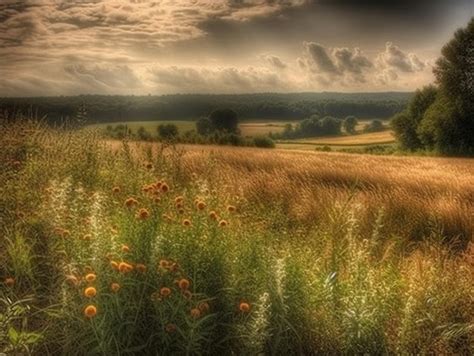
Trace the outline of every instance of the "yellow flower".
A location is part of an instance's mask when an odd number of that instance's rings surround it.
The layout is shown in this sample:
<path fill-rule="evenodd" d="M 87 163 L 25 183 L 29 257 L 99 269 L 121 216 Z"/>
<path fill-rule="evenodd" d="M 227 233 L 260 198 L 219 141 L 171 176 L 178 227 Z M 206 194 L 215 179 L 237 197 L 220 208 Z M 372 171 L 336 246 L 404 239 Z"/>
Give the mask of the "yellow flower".
<path fill-rule="evenodd" d="M 85 276 L 85 280 L 88 282 L 92 282 L 96 280 L 96 275 L 94 273 L 90 273 Z"/>
<path fill-rule="evenodd" d="M 184 219 L 182 223 L 184 227 L 185 226 L 191 226 L 191 221 L 188 219 Z"/>
<path fill-rule="evenodd" d="M 96 316 L 97 312 L 97 308 L 93 305 L 88 305 L 84 310 L 84 315 L 88 318 L 92 318 Z"/>
<path fill-rule="evenodd" d="M 226 220 L 222 220 L 219 222 L 219 226 L 221 227 L 225 227 L 229 224 L 228 223 Z"/>
<path fill-rule="evenodd" d="M 201 201 L 199 201 L 196 205 L 197 209 L 199 210 L 203 210 L 207 207 L 206 206 L 205 202 Z"/>
<path fill-rule="evenodd" d="M 175 204 L 180 204 L 184 201 L 184 197 L 183 196 L 179 196 L 175 198 Z"/>
<path fill-rule="evenodd" d="M 169 187 L 167 183 L 162 183 L 161 187 L 161 191 L 165 193 L 169 191 Z"/>
<path fill-rule="evenodd" d="M 159 263 L 160 267 L 164 269 L 168 269 L 170 262 L 168 260 L 164 259 L 160 260 Z"/>
<path fill-rule="evenodd" d="M 244 313 L 245 313 L 249 312 L 251 307 L 250 308 L 250 304 L 245 302 L 241 302 L 239 305 L 239 310 Z"/>
<path fill-rule="evenodd" d="M 190 284 L 189 280 L 188 280 L 184 278 L 183 278 L 179 280 L 178 283 L 179 288 L 184 291 L 185 290 L 187 290 L 189 288 Z"/>
<path fill-rule="evenodd" d="M 121 247 L 122 252 L 127 253 L 131 252 L 130 251 L 130 247 L 127 245 L 122 245 L 122 249 Z"/>
<path fill-rule="evenodd" d="M 131 207 L 138 204 L 138 202 L 135 198 L 129 197 L 131 198 L 126 199 L 125 204 L 125 206 L 130 208 Z"/>
<path fill-rule="evenodd" d="M 95 297 L 97 293 L 96 289 L 93 287 L 89 287 L 84 290 L 84 296 L 85 296 L 89 298 Z"/>
<path fill-rule="evenodd" d="M 144 220 L 146 220 L 150 215 L 149 211 L 147 209 L 143 208 L 141 208 L 138 213 L 137 215 L 139 219 Z"/>
<path fill-rule="evenodd" d="M 118 267 L 120 272 L 125 273 L 131 272 L 133 269 L 133 265 L 129 264 L 125 262 L 120 262 Z"/>
<path fill-rule="evenodd" d="M 171 289 L 167 287 L 162 287 L 160 290 L 160 295 L 164 297 L 166 297 L 170 295 L 171 293 Z"/>
<path fill-rule="evenodd" d="M 120 187 L 116 186 L 114 188 L 113 186 L 112 192 L 118 194 L 116 193 L 120 193 L 121 190 Z"/>
<path fill-rule="evenodd" d="M 218 216 L 216 212 L 215 211 L 211 211 L 209 214 L 209 218 L 211 218 L 213 220 L 217 220 L 218 218 Z"/>
<path fill-rule="evenodd" d="M 236 211 L 236 207 L 232 205 L 228 205 L 227 208 L 228 212 L 234 212 Z"/>
<path fill-rule="evenodd" d="M 121 287 L 120 286 L 118 283 L 112 283 L 110 289 L 111 287 L 112 292 L 117 293 Z"/>
<path fill-rule="evenodd" d="M 119 270 L 119 264 L 115 261 L 111 261 L 110 264 L 111 267 L 115 270 Z"/>

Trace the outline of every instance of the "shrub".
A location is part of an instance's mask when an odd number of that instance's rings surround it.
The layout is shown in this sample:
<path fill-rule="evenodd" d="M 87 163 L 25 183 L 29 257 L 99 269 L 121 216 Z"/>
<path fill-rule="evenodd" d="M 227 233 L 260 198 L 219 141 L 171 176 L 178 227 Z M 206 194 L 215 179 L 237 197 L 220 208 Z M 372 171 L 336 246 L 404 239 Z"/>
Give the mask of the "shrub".
<path fill-rule="evenodd" d="M 275 147 L 275 143 L 274 142 L 270 137 L 266 136 L 258 136 L 253 138 L 253 142 L 254 146 L 261 148 L 273 148 Z"/>

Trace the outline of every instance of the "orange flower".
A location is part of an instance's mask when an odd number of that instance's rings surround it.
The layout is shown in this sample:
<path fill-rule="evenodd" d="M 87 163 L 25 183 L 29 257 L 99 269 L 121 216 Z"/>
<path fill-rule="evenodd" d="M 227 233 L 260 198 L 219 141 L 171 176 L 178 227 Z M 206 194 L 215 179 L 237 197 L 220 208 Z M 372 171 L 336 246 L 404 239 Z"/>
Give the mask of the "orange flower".
<path fill-rule="evenodd" d="M 125 206 L 130 208 L 131 207 L 138 204 L 138 201 L 135 199 L 131 197 L 127 199 L 126 198 L 125 205 Z"/>
<path fill-rule="evenodd" d="M 130 251 L 130 247 L 127 245 L 122 245 L 122 249 L 121 247 L 122 252 L 127 253 L 131 252 Z"/>
<path fill-rule="evenodd" d="M 200 304 L 199 302 L 198 308 L 203 314 L 207 313 L 210 309 L 210 307 L 208 303 L 206 302 L 201 302 Z"/>
<path fill-rule="evenodd" d="M 205 202 L 201 201 L 199 201 L 196 205 L 197 209 L 199 210 L 203 210 L 207 207 L 206 206 Z"/>
<path fill-rule="evenodd" d="M 227 207 L 227 211 L 230 212 L 234 212 L 236 211 L 236 207 L 232 205 L 228 205 Z"/>
<path fill-rule="evenodd" d="M 192 298 L 192 294 L 189 290 L 185 290 L 183 293 L 183 295 L 186 299 L 190 300 Z"/>
<path fill-rule="evenodd" d="M 120 262 L 118 267 L 120 272 L 125 273 L 131 272 L 133 270 L 134 266 L 125 262 Z"/>
<path fill-rule="evenodd" d="M 177 210 L 178 208 L 178 210 L 183 208 L 183 204 L 181 203 L 176 203 L 176 205 L 175 206 Z"/>
<path fill-rule="evenodd" d="M 177 326 L 175 324 L 171 323 L 170 323 L 165 326 L 165 331 L 170 334 L 175 332 L 177 330 Z"/>
<path fill-rule="evenodd" d="M 226 220 L 222 220 L 219 222 L 219 226 L 221 227 L 225 227 L 229 224 L 228 223 Z"/>
<path fill-rule="evenodd" d="M 120 193 L 121 190 L 120 187 L 116 186 L 114 188 L 113 186 L 112 192 L 118 194 L 116 193 Z"/>
<path fill-rule="evenodd" d="M 213 220 L 217 220 L 218 218 L 218 216 L 216 212 L 215 211 L 211 211 L 209 214 L 209 218 L 211 218 Z"/>
<path fill-rule="evenodd" d="M 153 202 L 157 204 L 160 203 L 161 199 L 160 197 L 155 197 L 153 200 Z"/>
<path fill-rule="evenodd" d="M 175 198 L 175 204 L 180 204 L 184 201 L 184 197 L 183 196 L 179 196 Z"/>
<path fill-rule="evenodd" d="M 94 273 L 90 273 L 85 276 L 85 280 L 88 282 L 92 282 L 96 280 L 96 275 Z"/>
<path fill-rule="evenodd" d="M 110 264 L 111 267 L 115 270 L 119 270 L 119 264 L 115 261 L 111 261 Z"/>
<path fill-rule="evenodd" d="M 182 223 L 183 226 L 191 226 L 191 221 L 188 219 L 184 219 Z"/>
<path fill-rule="evenodd" d="M 84 310 L 84 315 L 88 318 L 92 318 L 96 316 L 97 312 L 97 308 L 93 305 L 88 305 Z"/>
<path fill-rule="evenodd" d="M 147 269 L 147 267 L 143 264 L 140 263 L 135 266 L 135 267 L 137 271 L 141 273 L 145 273 Z"/>
<path fill-rule="evenodd" d="M 161 268 L 166 269 L 168 269 L 169 265 L 169 261 L 165 259 L 161 259 L 163 260 L 160 260 L 159 264 Z"/>
<path fill-rule="evenodd" d="M 161 191 L 165 193 L 169 191 L 169 187 L 167 183 L 162 183 L 161 187 Z"/>
<path fill-rule="evenodd" d="M 147 163 L 146 163 L 145 167 L 148 169 L 152 169 L 153 168 L 153 164 L 149 162 Z"/>
<path fill-rule="evenodd" d="M 7 287 L 13 287 L 15 283 L 15 279 L 12 277 L 9 277 L 5 278 L 4 282 Z"/>
<path fill-rule="evenodd" d="M 250 308 L 250 304 L 245 302 L 241 302 L 239 305 L 239 310 L 244 313 L 248 313 L 249 312 L 251 307 Z"/>
<path fill-rule="evenodd" d="M 150 215 L 149 211 L 147 209 L 143 208 L 141 208 L 138 213 L 137 215 L 139 219 L 144 220 L 146 220 Z"/>
<path fill-rule="evenodd" d="M 183 278 L 179 280 L 178 283 L 179 288 L 184 291 L 185 290 L 187 290 L 189 288 L 190 284 L 189 280 L 188 280 L 184 278 Z"/>
<path fill-rule="evenodd" d="M 112 292 L 117 293 L 121 287 L 120 286 L 118 283 L 112 283 L 110 287 L 112 291 Z"/>
<path fill-rule="evenodd" d="M 198 308 L 195 308 L 191 309 L 191 310 L 190 314 L 192 318 L 197 319 L 201 316 L 201 313 L 199 309 Z"/>
<path fill-rule="evenodd" d="M 84 290 L 84 296 L 85 296 L 89 298 L 95 297 L 97 293 L 96 289 L 93 287 L 89 287 Z"/>
<path fill-rule="evenodd" d="M 170 295 L 171 293 L 171 289 L 167 287 L 162 287 L 160 290 L 160 295 L 164 297 L 166 297 Z"/>

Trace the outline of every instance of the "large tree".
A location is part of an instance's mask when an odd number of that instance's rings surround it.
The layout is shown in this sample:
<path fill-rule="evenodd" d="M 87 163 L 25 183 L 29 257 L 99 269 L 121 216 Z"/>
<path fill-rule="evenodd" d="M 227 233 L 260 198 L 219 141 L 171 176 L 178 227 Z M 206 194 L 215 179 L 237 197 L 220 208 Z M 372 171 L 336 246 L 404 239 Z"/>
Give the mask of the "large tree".
<path fill-rule="evenodd" d="M 238 124 L 238 118 L 237 114 L 234 110 L 230 109 L 216 109 L 210 114 L 209 119 L 211 122 L 213 128 L 218 131 L 224 131 L 230 133 L 239 133 Z"/>

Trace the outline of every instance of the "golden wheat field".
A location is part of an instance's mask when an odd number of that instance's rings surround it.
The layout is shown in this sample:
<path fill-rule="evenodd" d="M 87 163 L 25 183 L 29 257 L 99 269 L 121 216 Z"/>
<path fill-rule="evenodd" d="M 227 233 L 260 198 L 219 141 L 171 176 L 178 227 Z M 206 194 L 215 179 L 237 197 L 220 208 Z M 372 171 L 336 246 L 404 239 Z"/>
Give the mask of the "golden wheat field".
<path fill-rule="evenodd" d="M 473 246 L 474 162 L 468 159 L 380 156 L 203 146 L 180 146 L 122 141 L 107 141 L 95 130 L 54 130 L 34 121 L 3 125 L 0 180 L 1 231 L 0 248 L 0 352 L 8 354 L 63 355 L 258 354 L 471 354 L 474 349 Z"/>

